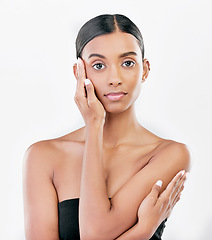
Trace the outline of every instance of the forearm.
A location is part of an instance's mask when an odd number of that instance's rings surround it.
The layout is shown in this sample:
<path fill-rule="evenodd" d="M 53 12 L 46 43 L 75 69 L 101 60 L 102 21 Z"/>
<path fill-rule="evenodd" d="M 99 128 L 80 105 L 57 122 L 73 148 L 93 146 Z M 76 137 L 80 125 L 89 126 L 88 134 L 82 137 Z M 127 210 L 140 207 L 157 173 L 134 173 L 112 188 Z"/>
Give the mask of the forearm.
<path fill-rule="evenodd" d="M 134 226 L 117 238 L 115 239 L 118 240 L 149 240 L 149 234 L 145 233 L 142 229 L 142 225 L 141 227 L 137 222 Z"/>
<path fill-rule="evenodd" d="M 105 179 L 102 159 L 103 143 L 103 122 L 99 121 L 86 126 L 86 139 L 84 152 L 83 159 L 82 174 L 81 178 L 80 199 L 79 210 L 80 222 L 80 226 L 82 229 L 88 227 L 88 222 L 91 227 L 100 222 L 107 214 L 110 210 L 110 202 L 107 195 L 106 183 Z M 91 231 L 93 229 L 88 229 Z"/>

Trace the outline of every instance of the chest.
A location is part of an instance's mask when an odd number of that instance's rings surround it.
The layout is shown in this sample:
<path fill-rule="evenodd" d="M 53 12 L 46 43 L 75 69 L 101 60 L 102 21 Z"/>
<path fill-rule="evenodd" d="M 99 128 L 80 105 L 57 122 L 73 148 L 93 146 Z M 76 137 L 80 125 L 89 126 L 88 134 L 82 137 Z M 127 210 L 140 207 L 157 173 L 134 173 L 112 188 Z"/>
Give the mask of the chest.
<path fill-rule="evenodd" d="M 103 159 L 104 171 L 107 187 L 108 193 L 108 197 L 112 197 L 127 181 L 148 164 L 149 160 L 152 156 L 152 149 L 148 148 L 144 148 L 134 147 L 130 146 L 132 147 L 125 147 L 124 149 L 120 149 L 114 152 L 107 152 L 103 155 Z"/>
<path fill-rule="evenodd" d="M 118 149 L 112 150 L 103 150 L 103 161 L 104 177 L 105 175 L 108 197 L 112 197 L 125 183 L 146 165 L 149 161 L 152 156 L 155 146 L 150 146 L 142 147 L 134 146 L 126 147 L 126 146 Z M 81 175 L 83 156 L 83 152 L 84 148 L 82 146 L 74 156 L 70 154 L 66 154 L 62 160 L 60 158 L 60 163 L 57 167 L 55 173 L 54 183 L 57 193 L 59 202 L 60 202 L 66 199 L 78 198 L 80 195 L 80 189 Z"/>

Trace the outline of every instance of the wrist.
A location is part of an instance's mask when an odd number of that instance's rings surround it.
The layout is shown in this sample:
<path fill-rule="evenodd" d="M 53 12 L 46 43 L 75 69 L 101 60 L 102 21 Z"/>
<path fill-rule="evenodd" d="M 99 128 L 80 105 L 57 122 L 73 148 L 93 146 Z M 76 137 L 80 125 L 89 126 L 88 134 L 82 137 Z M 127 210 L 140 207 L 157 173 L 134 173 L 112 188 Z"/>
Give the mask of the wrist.
<path fill-rule="evenodd" d="M 139 221 L 139 219 L 136 225 L 135 224 L 137 231 L 137 233 L 140 238 L 139 240 L 148 240 L 152 237 L 153 233 L 152 229 L 147 226 L 146 223 L 145 225 L 143 221 Z"/>
<path fill-rule="evenodd" d="M 98 129 L 99 128 L 103 128 L 105 121 L 105 119 L 100 118 L 97 118 L 93 119 L 87 122 L 86 125 L 86 129 L 91 130 L 89 129 L 93 130 L 91 129 L 96 128 Z"/>
<path fill-rule="evenodd" d="M 134 231 L 136 232 L 136 236 L 135 240 L 149 240 L 149 235 L 147 231 L 145 231 L 145 230 L 139 222 L 137 222 L 137 223 L 134 227 Z"/>
<path fill-rule="evenodd" d="M 133 240 L 149 240 L 150 238 L 148 234 L 146 233 L 145 232 L 141 225 L 137 222 L 134 226 L 127 231 L 119 237 L 118 236 L 117 240 L 130 240 L 128 239 Z"/>

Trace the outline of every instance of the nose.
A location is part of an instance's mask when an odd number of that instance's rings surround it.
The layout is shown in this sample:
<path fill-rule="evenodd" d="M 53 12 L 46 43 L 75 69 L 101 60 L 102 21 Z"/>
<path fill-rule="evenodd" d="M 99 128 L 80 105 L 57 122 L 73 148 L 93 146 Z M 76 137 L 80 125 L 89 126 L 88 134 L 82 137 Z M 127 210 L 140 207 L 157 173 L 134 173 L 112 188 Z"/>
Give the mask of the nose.
<path fill-rule="evenodd" d="M 112 68 L 111 66 L 110 72 L 108 78 L 109 76 L 109 85 L 118 86 L 116 85 L 121 85 L 122 83 L 122 78 L 120 70 L 115 66 L 113 66 Z"/>

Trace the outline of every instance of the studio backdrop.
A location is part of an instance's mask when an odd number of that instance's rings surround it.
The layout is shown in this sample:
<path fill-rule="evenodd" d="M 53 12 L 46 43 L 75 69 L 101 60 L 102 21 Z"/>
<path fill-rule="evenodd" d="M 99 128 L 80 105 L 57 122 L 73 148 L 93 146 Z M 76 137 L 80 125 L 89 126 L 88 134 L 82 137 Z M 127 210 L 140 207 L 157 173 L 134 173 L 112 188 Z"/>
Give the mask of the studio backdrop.
<path fill-rule="evenodd" d="M 197 240 L 208 239 L 212 228 L 211 188 L 212 176 L 211 172 L 212 166 L 211 152 L 212 118 L 211 110 L 212 96 L 212 76 L 211 72 L 212 54 L 211 48 L 212 36 L 211 0 L 180 0 L 176 1 L 168 0 L 131 1 L 119 0 L 97 1 L 39 0 L 35 1 L 23 0 L 0 0 L 0 7 L 0 110 L 1 114 L 0 129 L 1 140 L 0 151 L 0 170 L 1 198 L 0 202 L 1 228 L 1 239 L 14 240 L 25 240 L 24 233 L 23 202 L 22 189 L 22 166 L 24 153 L 30 145 L 38 141 L 60 137 L 84 125 L 81 115 L 74 101 L 74 97 L 76 86 L 76 80 L 73 74 L 72 66 L 76 62 L 75 51 L 75 39 L 78 31 L 82 24 L 91 18 L 104 13 L 119 13 L 128 16 L 140 29 L 144 39 L 145 49 L 145 57 L 149 60 L 151 68 L 150 74 L 143 86 L 139 97 L 136 102 L 136 113 L 140 124 L 160 137 L 184 143 L 190 148 L 192 155 L 192 169 L 180 202 L 176 205 L 164 231 L 163 240 Z"/>

